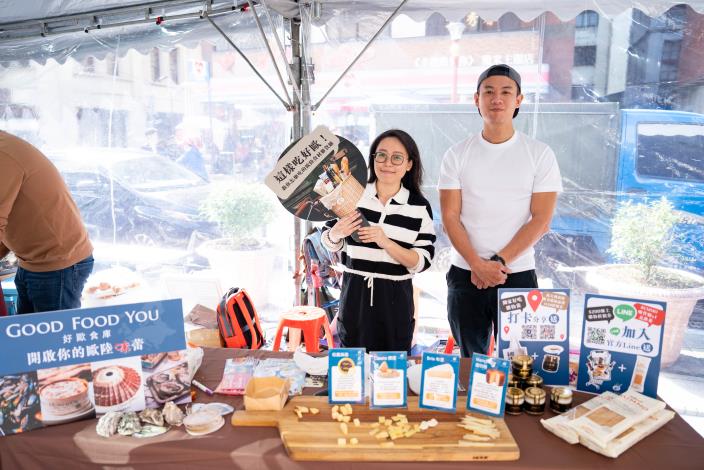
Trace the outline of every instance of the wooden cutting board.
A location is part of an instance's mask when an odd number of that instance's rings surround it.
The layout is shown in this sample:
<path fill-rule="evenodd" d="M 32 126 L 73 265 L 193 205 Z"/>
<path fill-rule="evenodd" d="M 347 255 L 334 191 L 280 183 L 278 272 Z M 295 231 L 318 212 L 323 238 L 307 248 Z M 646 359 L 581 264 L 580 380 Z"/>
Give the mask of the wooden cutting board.
<path fill-rule="evenodd" d="M 370 410 L 367 405 L 352 405 L 353 411 L 351 417 L 360 419 L 360 427 L 348 422 L 348 434 L 344 435 L 338 422 L 331 418 L 332 405 L 327 404 L 327 397 L 297 396 L 290 400 L 282 411 L 236 411 L 231 418 L 232 426 L 251 426 L 278 427 L 282 441 L 290 457 L 295 460 L 349 461 L 452 461 L 517 460 L 520 455 L 519 449 L 503 419 L 494 419 L 501 436 L 490 443 L 463 441 L 462 436 L 470 431 L 456 426 L 466 414 L 464 402 L 458 404 L 458 411 L 454 414 L 427 410 L 418 408 L 418 397 L 408 397 L 408 409 Z M 411 424 L 434 418 L 439 422 L 437 426 L 411 436 L 395 439 L 391 447 L 381 447 L 380 440 L 369 434 L 380 415 L 390 419 L 397 414 L 404 414 Z M 296 406 L 314 407 L 321 411 L 316 415 L 304 414 L 300 420 L 293 410 Z M 340 446 L 337 438 L 346 438 L 348 444 Z M 359 442 L 355 446 L 350 443 L 350 438 L 357 438 Z"/>

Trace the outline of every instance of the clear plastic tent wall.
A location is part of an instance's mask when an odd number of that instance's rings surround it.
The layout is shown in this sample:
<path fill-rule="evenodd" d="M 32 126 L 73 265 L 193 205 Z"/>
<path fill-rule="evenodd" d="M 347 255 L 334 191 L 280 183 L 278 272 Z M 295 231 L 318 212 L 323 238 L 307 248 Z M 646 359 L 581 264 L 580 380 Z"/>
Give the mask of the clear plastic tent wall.
<path fill-rule="evenodd" d="M 584 295 L 589 292 L 633 298 L 667 299 L 670 306 L 665 363 L 673 362 L 691 315 L 693 325 L 701 325 L 704 263 L 704 106 L 700 88 L 704 74 L 700 41 L 704 30 L 703 16 L 689 6 L 681 5 L 647 14 L 638 7 L 607 15 L 596 7 L 567 18 L 550 12 L 534 16 L 506 13 L 487 18 L 470 11 L 458 17 L 455 11 L 416 11 L 391 23 L 323 101 L 313 117 L 316 124 L 328 124 L 366 150 L 376 135 L 391 127 L 407 130 L 419 144 L 425 173 L 423 188 L 434 209 L 438 238 L 432 271 L 416 276 L 414 284 L 442 305 L 420 309 L 420 314 L 435 317 L 419 323 L 429 331 L 445 322 L 445 273 L 449 267 L 450 242 L 442 230 L 439 197 L 436 188 L 442 156 L 451 145 L 481 130 L 482 121 L 473 102 L 478 75 L 491 64 L 508 63 L 520 72 L 525 98 L 514 127 L 550 145 L 558 157 L 564 186 L 549 233 L 536 245 L 536 266 L 540 286 L 572 289 L 573 336 L 579 336 Z M 344 9 L 325 17 L 322 26 L 313 29 L 309 60 L 315 65 L 314 107 L 351 60 L 378 30 L 390 12 L 367 13 L 361 22 L 357 13 Z"/>
<path fill-rule="evenodd" d="M 114 286 L 122 295 L 114 298 L 100 289 L 90 296 L 88 305 L 109 301 L 124 302 L 157 295 L 184 297 L 185 314 L 198 302 L 213 309 L 224 289 L 234 286 L 247 287 L 260 305 L 275 315 L 292 304 L 292 290 L 280 287 L 291 282 L 291 218 L 262 181 L 290 139 L 291 119 L 285 108 L 209 21 L 196 17 L 132 25 L 3 42 L 0 63 L 0 128 L 32 142 L 48 156 L 61 171 L 77 203 L 96 249 L 96 270 L 89 286 Z M 252 15 L 237 13 L 212 17 L 213 22 L 237 45 L 280 96 L 286 96 Z M 274 30 L 283 37 L 283 18 L 274 12 L 262 20 L 269 42 Z M 228 244 L 243 248 L 244 256 L 231 260 L 222 254 Z M 276 53 L 277 66 L 284 67 L 281 54 Z"/>
<path fill-rule="evenodd" d="M 627 264 L 616 278 L 635 276 L 666 290 L 673 283 L 699 291 L 704 270 L 704 73 L 702 4 L 676 5 L 672 2 L 507 2 L 477 3 L 477 12 L 462 1 L 408 2 L 393 20 L 384 25 L 400 2 L 316 2 L 300 5 L 285 1 L 258 2 L 256 9 L 288 91 L 282 87 L 251 11 L 223 15 L 214 20 L 259 69 L 281 97 L 293 94 L 277 42 L 291 59 L 289 16 L 302 18 L 304 76 L 311 88 L 312 127 L 322 123 L 355 143 L 365 153 L 376 134 L 393 127 L 408 130 L 420 147 L 425 173 L 424 190 L 433 207 L 438 235 L 437 258 L 431 271 L 415 278 L 422 292 L 419 324 L 429 331 L 444 323 L 444 274 L 449 264 L 449 240 L 443 235 L 436 184 L 442 155 L 450 145 L 481 129 L 482 121 L 473 102 L 478 74 L 492 63 L 508 63 L 522 73 L 524 100 L 515 128 L 550 145 L 558 157 L 565 189 L 559 200 L 551 231 L 536 246 L 537 271 L 542 287 L 570 287 L 576 295 L 597 290 L 593 274 L 599 267 Z M 157 130 L 157 154 L 176 163 L 184 147 L 167 152 L 168 144 L 198 137 L 209 182 L 200 195 L 188 199 L 201 205 L 215 183 L 240 181 L 258 184 L 291 139 L 291 114 L 205 19 L 142 25 L 5 43 L 2 49 L 15 51 L 0 58 L 0 103 L 13 114 L 0 124 L 45 148 L 108 147 L 113 152 L 150 145 L 145 131 Z M 275 282 L 290 283 L 291 219 L 279 211 L 256 235 L 267 239 L 274 260 L 269 271 L 271 305 L 285 306 L 292 298 L 276 298 Z M 121 220 L 113 209 L 97 239 L 131 246 L 145 241 L 170 250 L 177 245 L 167 238 L 126 236 L 132 224 Z M 217 230 L 202 230 L 185 245 L 193 269 L 207 271 L 213 266 L 195 247 L 222 234 L 222 223 Z M 101 162 L 103 151 L 89 151 L 83 159 Z M 159 233 L 164 222 L 156 221 L 147 233 Z M 365 51 L 347 73 L 343 73 L 361 51 Z M 112 191 L 112 206 L 119 206 L 119 196 Z M 200 208 L 188 217 L 204 218 Z M 674 219 L 672 228 L 659 223 Z M 184 225 L 172 217 L 171 225 Z"/>

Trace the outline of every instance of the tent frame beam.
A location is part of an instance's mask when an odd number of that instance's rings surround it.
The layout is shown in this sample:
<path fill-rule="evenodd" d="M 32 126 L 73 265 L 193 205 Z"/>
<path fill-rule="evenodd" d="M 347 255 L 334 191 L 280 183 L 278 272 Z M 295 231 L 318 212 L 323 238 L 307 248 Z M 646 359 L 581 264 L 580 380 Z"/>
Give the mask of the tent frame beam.
<path fill-rule="evenodd" d="M 261 74 L 248 58 L 227 35 L 212 19 L 209 14 L 203 14 L 204 18 L 208 20 L 211 24 L 228 43 L 245 61 L 252 70 L 278 99 L 283 105 L 287 111 L 291 111 L 293 107 L 289 100 L 288 102 L 284 100 Z"/>
<path fill-rule="evenodd" d="M 266 47 L 268 53 L 282 88 L 283 89 L 290 107 L 291 99 L 281 73 L 279 69 L 271 47 L 265 33 L 259 17 L 254 6 L 253 0 L 248 0 L 249 5 L 256 23 Z M 290 76 L 294 89 L 298 92 L 299 89 L 292 76 Z M 277 32 L 271 31 L 275 34 Z M 273 24 L 272 29 L 273 31 Z"/>
<path fill-rule="evenodd" d="M 168 21 L 196 18 L 203 18 L 205 14 L 215 16 L 245 10 L 248 6 L 247 0 L 236 0 L 232 2 L 209 0 L 159 0 L 136 5 L 91 11 L 79 14 L 62 15 L 10 23 L 0 23 L 0 42 L 36 37 L 43 37 L 75 32 L 89 32 L 93 30 L 128 26 L 149 23 L 161 24 Z M 186 9 L 192 9 L 192 11 L 183 13 Z M 161 10 L 161 15 L 155 12 Z"/>

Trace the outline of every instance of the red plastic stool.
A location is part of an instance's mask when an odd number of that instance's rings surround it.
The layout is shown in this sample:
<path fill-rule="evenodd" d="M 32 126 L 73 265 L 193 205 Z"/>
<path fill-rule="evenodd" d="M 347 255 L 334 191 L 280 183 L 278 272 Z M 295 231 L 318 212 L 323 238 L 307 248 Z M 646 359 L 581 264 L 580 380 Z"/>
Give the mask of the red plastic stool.
<path fill-rule="evenodd" d="M 323 329 L 328 345 L 330 349 L 334 348 L 334 343 L 326 313 L 322 308 L 311 306 L 297 306 L 282 315 L 277 330 L 273 346 L 273 351 L 279 351 L 284 328 L 300 329 L 303 333 L 307 353 L 320 352 L 319 345 L 320 330 Z"/>
<path fill-rule="evenodd" d="M 446 346 L 444 352 L 446 354 L 452 354 L 455 344 L 452 334 L 450 334 L 447 339 Z M 495 341 L 493 335 L 491 335 L 489 349 L 487 353 L 488 356 L 492 356 L 494 351 Z"/>
<path fill-rule="evenodd" d="M 451 333 L 448 337 L 446 344 L 445 351 L 444 349 L 444 354 L 452 354 L 454 349 L 455 343 L 452 335 Z"/>

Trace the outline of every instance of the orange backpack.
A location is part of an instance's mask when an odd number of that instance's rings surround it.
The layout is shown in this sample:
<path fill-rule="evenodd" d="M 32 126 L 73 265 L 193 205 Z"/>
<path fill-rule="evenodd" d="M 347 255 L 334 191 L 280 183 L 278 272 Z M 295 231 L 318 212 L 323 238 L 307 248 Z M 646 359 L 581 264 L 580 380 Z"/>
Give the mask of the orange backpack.
<path fill-rule="evenodd" d="M 227 348 L 237 348 L 258 349 L 263 347 L 265 340 L 258 316 L 250 297 L 244 289 L 238 288 L 232 288 L 224 295 L 217 308 L 217 319 L 219 332 Z"/>

